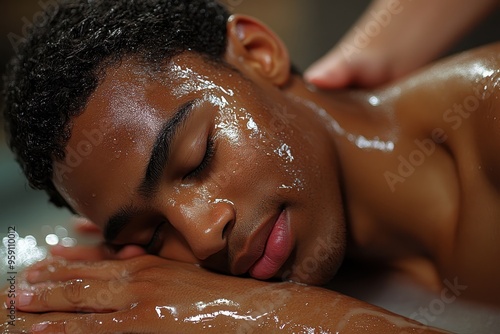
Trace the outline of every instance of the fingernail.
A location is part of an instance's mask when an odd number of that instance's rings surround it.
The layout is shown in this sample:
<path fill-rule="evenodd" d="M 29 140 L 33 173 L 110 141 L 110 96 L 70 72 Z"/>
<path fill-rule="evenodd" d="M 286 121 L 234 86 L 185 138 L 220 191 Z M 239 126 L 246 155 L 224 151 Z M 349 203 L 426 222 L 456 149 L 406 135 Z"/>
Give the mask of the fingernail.
<path fill-rule="evenodd" d="M 33 298 L 34 294 L 31 292 L 22 292 L 19 294 L 18 301 L 18 305 L 22 307 L 30 304 Z"/>
<path fill-rule="evenodd" d="M 324 71 L 320 68 L 317 67 L 313 67 L 304 74 L 304 78 L 308 81 L 324 77 Z"/>
<path fill-rule="evenodd" d="M 36 333 L 44 330 L 48 327 L 49 324 L 47 323 L 40 323 L 32 326 L 31 331 Z"/>

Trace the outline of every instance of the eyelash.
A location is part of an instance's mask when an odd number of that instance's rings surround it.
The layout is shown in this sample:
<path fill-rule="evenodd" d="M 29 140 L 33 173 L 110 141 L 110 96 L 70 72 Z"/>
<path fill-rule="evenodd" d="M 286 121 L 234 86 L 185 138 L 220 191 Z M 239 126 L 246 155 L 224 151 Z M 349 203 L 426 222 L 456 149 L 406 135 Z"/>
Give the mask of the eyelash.
<path fill-rule="evenodd" d="M 194 178 L 200 175 L 211 162 L 215 154 L 215 144 L 213 138 L 209 136 L 207 143 L 205 154 L 200 164 L 185 177 L 188 178 Z M 151 239 L 144 247 L 147 253 L 152 254 L 156 254 L 157 250 L 153 248 L 155 247 L 160 238 L 161 233 L 161 229 L 164 223 L 160 223 L 155 230 Z"/>
<path fill-rule="evenodd" d="M 160 223 L 156 228 L 151 239 L 147 245 L 143 246 L 145 251 L 149 254 L 156 254 L 158 250 L 156 249 L 155 248 L 156 245 L 159 240 L 160 240 L 161 230 L 164 223 Z"/>
<path fill-rule="evenodd" d="M 193 170 L 187 174 L 186 179 L 196 178 L 198 176 L 206 169 L 211 162 L 215 154 L 215 145 L 214 141 L 212 137 L 208 137 L 207 144 L 205 154 L 200 164 Z"/>

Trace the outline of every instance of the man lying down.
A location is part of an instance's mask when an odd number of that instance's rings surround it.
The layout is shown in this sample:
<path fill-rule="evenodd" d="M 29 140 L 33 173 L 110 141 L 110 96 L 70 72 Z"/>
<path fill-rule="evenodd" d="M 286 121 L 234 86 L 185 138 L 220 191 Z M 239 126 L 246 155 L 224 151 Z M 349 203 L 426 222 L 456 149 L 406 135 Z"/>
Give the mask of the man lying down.
<path fill-rule="evenodd" d="M 431 289 L 442 291 L 445 282 L 467 286 L 461 297 L 494 304 L 500 304 L 499 236 L 500 146 L 500 44 L 489 45 L 437 63 L 407 79 L 374 91 L 323 92 L 307 85 L 292 68 L 286 48 L 270 30 L 251 17 L 232 15 L 211 0 L 64 1 L 46 26 L 35 31 L 11 65 L 7 76 L 5 113 L 12 147 L 32 187 L 47 190 L 53 202 L 93 221 L 102 231 L 107 244 L 117 251 L 97 261 L 47 260 L 27 271 L 28 286 L 20 286 L 14 302 L 18 310 L 16 323 L 3 323 L 3 332 L 72 333 L 249 332 L 432 333 L 439 332 L 384 310 L 319 287 L 333 279 L 342 262 L 352 259 L 405 270 Z M 96 253 L 79 254 L 83 260 Z"/>

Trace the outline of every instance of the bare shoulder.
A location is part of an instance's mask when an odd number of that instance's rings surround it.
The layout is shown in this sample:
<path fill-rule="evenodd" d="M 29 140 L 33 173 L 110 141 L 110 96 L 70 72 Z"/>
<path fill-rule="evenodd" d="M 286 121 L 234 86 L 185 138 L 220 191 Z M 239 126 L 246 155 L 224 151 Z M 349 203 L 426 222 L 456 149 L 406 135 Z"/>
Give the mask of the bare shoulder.
<path fill-rule="evenodd" d="M 462 90 L 457 98 L 458 107 L 443 114 L 443 121 L 449 123 L 452 129 L 462 136 L 466 136 L 472 146 L 472 151 L 476 152 L 475 156 L 478 162 L 478 166 L 496 189 L 500 192 L 500 58 L 500 43 L 495 43 L 465 53 L 449 60 L 444 66 L 457 73 L 455 77 Z M 462 127 L 468 130 L 460 131 Z"/>
<path fill-rule="evenodd" d="M 456 142 L 462 146 L 467 147 L 471 144 L 471 151 L 475 152 L 473 161 L 477 159 L 478 166 L 496 189 L 500 191 L 500 58 L 500 43 L 495 43 L 472 50 L 438 63 L 430 72 L 448 73 L 449 78 L 441 78 L 441 85 L 447 86 L 453 90 L 446 93 L 450 100 L 450 106 L 443 111 L 440 120 L 444 126 L 454 133 Z M 439 78 L 438 74 L 433 74 Z"/>
<path fill-rule="evenodd" d="M 398 103 L 404 104 L 401 109 L 406 113 L 405 117 L 417 118 L 423 121 L 429 121 L 436 124 L 443 123 L 457 130 L 463 123 L 467 119 L 474 114 L 479 114 L 484 111 L 486 106 L 492 106 L 498 98 L 500 86 L 500 43 L 494 43 L 464 52 L 441 60 L 421 69 L 408 78 L 404 79 L 395 85 L 401 92 Z M 466 112 L 460 112 L 460 108 L 464 108 Z M 457 116 L 461 116 L 462 120 L 458 120 Z"/>
<path fill-rule="evenodd" d="M 453 233 L 447 233 L 452 243 L 442 255 L 437 264 L 442 277 L 452 278 L 459 277 L 469 287 L 464 295 L 498 304 L 500 300 L 500 288 L 497 283 L 500 278 L 500 269 L 493 264 L 497 262 L 500 255 L 500 244 L 496 241 L 500 236 L 499 224 L 500 217 L 500 127 L 500 42 L 475 49 L 444 59 L 425 68 L 393 86 L 400 92 L 393 101 L 401 131 L 405 133 L 410 141 L 416 138 L 429 138 L 434 140 L 437 148 L 427 160 L 436 162 L 434 171 L 442 178 L 451 175 L 455 187 L 449 190 L 458 196 L 452 212 L 453 222 Z M 441 152 L 446 158 L 439 162 L 437 152 Z M 445 170 L 442 161 L 447 161 L 449 168 Z"/>
<path fill-rule="evenodd" d="M 484 166 L 495 186 L 500 190 L 500 132 L 500 43 L 494 43 L 449 57 L 426 67 L 409 78 L 398 83 L 394 86 L 401 91 L 395 103 L 402 125 L 418 136 L 421 131 L 427 136 L 437 133 L 441 135 L 436 139 L 446 139 L 443 144 L 448 147 L 450 151 L 462 151 L 466 148 L 476 153 L 473 160 L 477 161 L 479 167 Z"/>
<path fill-rule="evenodd" d="M 484 172 L 498 192 L 500 189 L 500 83 L 500 43 L 498 43 L 478 50 L 476 63 L 474 67 L 475 83 L 473 89 L 473 94 L 470 98 L 478 106 L 475 110 L 471 110 L 471 119 L 473 134 L 473 138 L 480 162 L 484 168 Z"/>

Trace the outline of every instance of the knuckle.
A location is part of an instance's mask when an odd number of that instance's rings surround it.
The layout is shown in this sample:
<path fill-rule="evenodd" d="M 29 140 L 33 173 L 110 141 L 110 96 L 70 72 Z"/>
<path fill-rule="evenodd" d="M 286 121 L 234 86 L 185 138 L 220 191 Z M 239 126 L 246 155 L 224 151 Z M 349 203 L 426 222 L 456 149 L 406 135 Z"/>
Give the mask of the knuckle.
<path fill-rule="evenodd" d="M 66 259 L 62 258 L 54 258 L 56 259 L 51 259 L 46 262 L 44 268 L 50 272 L 54 272 L 63 268 L 65 268 L 68 266 L 68 262 Z"/>
<path fill-rule="evenodd" d="M 143 284 L 148 285 L 155 283 L 157 275 L 158 275 L 158 269 L 154 267 L 148 267 L 143 269 L 135 275 L 135 282 L 139 282 Z"/>
<path fill-rule="evenodd" d="M 82 280 L 71 280 L 67 282 L 66 282 L 63 287 L 63 297 L 71 304 L 76 306 L 81 305 L 84 299 L 84 285 Z"/>
<path fill-rule="evenodd" d="M 37 298 L 39 305 L 45 309 L 46 309 L 50 308 L 51 304 L 51 298 L 53 294 L 53 291 L 50 287 L 48 288 L 37 291 L 38 292 L 34 295 L 38 297 Z"/>
<path fill-rule="evenodd" d="M 147 255 L 144 256 L 134 257 L 125 262 L 125 269 L 129 271 L 134 271 L 136 268 L 137 267 L 141 265 L 142 261 Z"/>
<path fill-rule="evenodd" d="M 144 295 L 150 293 L 152 285 L 146 277 L 146 279 L 142 278 L 141 279 L 128 285 L 127 287 L 127 291 L 136 299 L 142 295 Z"/>
<path fill-rule="evenodd" d="M 75 318 L 66 320 L 63 325 L 64 330 L 63 333 L 68 334 L 86 334 L 90 333 L 95 334 L 121 333 L 123 332 L 111 331 L 111 328 L 103 328 L 102 323 L 95 314 L 89 314 L 82 317 Z"/>
<path fill-rule="evenodd" d="M 64 328 L 63 333 L 66 334 L 83 334 L 85 333 L 83 328 L 81 327 L 79 322 L 75 321 L 66 321 L 63 326 Z"/>

